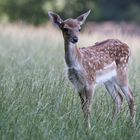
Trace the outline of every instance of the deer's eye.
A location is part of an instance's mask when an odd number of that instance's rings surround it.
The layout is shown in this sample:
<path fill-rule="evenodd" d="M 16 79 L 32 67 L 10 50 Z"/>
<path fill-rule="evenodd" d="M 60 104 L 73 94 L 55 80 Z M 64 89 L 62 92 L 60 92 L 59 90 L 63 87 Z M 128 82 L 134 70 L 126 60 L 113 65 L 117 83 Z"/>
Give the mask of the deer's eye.
<path fill-rule="evenodd" d="M 81 30 L 82 29 L 79 29 L 79 33 Z"/>
<path fill-rule="evenodd" d="M 66 32 L 68 32 L 68 29 L 66 28 L 62 29 Z"/>

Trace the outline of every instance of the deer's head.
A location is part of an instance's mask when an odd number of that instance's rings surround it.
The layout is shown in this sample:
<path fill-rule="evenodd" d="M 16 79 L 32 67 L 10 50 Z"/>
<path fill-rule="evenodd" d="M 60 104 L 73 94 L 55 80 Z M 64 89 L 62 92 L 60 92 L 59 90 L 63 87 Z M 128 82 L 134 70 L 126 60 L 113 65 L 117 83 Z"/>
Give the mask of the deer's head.
<path fill-rule="evenodd" d="M 53 12 L 49 11 L 48 14 L 50 18 L 51 18 L 53 23 L 57 25 L 62 31 L 64 38 L 64 40 L 70 42 L 74 44 L 78 42 L 78 38 L 80 30 L 81 30 L 81 26 L 85 21 L 90 12 L 90 9 L 89 11 L 85 13 L 74 19 L 70 18 L 66 20 L 62 20 L 60 16 L 57 14 Z"/>

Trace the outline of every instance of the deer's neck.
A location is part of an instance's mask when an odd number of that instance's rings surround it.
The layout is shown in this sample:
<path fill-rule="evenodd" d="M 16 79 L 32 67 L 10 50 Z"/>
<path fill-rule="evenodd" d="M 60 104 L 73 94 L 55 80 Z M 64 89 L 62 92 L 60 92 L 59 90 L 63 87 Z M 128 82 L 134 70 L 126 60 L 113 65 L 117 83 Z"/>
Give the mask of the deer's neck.
<path fill-rule="evenodd" d="M 67 66 L 71 68 L 72 67 L 76 67 L 80 65 L 81 63 L 81 55 L 78 48 L 77 49 L 77 45 L 70 42 L 65 41 L 65 59 Z"/>

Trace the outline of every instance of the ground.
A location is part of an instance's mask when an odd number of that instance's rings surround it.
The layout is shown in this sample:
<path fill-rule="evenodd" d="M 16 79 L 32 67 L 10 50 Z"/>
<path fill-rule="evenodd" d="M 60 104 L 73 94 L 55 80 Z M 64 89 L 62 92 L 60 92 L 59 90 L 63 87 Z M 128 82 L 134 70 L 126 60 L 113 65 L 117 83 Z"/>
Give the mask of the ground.
<path fill-rule="evenodd" d="M 117 38 L 128 44 L 132 51 L 132 55 L 129 66 L 129 78 L 132 89 L 133 90 L 137 106 L 136 127 L 132 127 L 130 122 L 127 103 L 124 102 L 121 113 L 116 125 L 112 127 L 112 111 L 113 103 L 110 97 L 104 88 L 98 87 L 94 96 L 92 113 L 91 118 L 91 130 L 86 133 L 83 122 L 83 116 L 79 97 L 71 84 L 66 77 L 65 73 L 63 39 L 61 34 L 55 27 L 47 26 L 35 27 L 16 24 L 11 25 L 0 25 L 0 139 L 5 140 L 47 140 L 119 140 L 138 140 L 140 137 L 140 106 L 139 108 L 140 100 L 140 54 L 139 56 L 140 48 L 140 35 L 133 33 L 122 32 L 120 26 L 119 30 L 114 29 L 112 32 L 106 33 L 99 32 L 97 31 L 91 34 L 85 32 L 81 34 L 78 46 L 90 46 L 96 42 L 104 40 L 108 38 Z"/>

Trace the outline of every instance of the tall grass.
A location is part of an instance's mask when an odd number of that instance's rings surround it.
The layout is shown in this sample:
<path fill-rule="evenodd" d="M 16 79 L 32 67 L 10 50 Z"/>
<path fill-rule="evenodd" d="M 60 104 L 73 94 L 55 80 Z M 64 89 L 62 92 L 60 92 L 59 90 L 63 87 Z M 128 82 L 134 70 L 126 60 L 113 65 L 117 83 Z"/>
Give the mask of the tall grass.
<path fill-rule="evenodd" d="M 136 128 L 132 127 L 130 122 L 127 104 L 125 102 L 123 106 L 122 111 L 116 125 L 112 127 L 112 111 L 113 103 L 110 97 L 104 88 L 97 88 L 94 98 L 91 121 L 92 127 L 88 134 L 85 130 L 83 122 L 83 116 L 81 108 L 80 100 L 76 92 L 73 88 L 71 84 L 67 79 L 65 75 L 65 68 L 63 54 L 64 56 L 63 45 L 63 40 L 61 35 L 58 31 L 53 29 L 50 27 L 42 27 L 38 28 L 13 25 L 1 26 L 0 27 L 0 139 L 5 140 L 95 140 L 136 140 L 140 138 L 140 109 L 139 105 L 140 101 L 140 61 L 139 48 L 140 40 L 139 36 L 125 34 L 118 31 L 115 31 L 111 34 L 96 33 L 89 35 L 85 33 L 81 35 L 79 46 L 85 46 L 94 44 L 96 41 L 100 41 L 107 38 L 118 38 L 130 45 L 133 56 L 130 63 L 130 82 L 135 96 L 137 107 Z"/>

